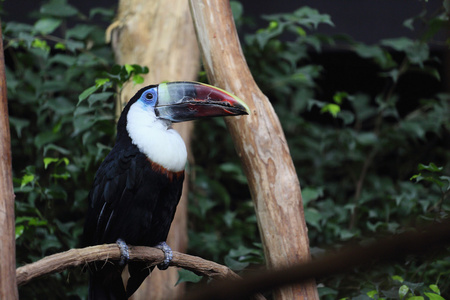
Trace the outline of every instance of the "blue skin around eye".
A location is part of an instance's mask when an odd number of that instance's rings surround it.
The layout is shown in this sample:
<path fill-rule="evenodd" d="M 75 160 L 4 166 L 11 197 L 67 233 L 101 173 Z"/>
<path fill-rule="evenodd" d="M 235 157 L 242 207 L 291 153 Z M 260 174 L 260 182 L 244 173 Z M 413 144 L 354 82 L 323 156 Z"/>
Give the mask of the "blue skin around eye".
<path fill-rule="evenodd" d="M 154 107 L 157 101 L 157 90 L 153 88 L 146 91 L 141 95 L 140 100 L 141 101 L 146 105 L 150 105 Z M 152 94 L 154 96 L 150 99 L 148 99 L 147 96 L 148 94 Z"/>

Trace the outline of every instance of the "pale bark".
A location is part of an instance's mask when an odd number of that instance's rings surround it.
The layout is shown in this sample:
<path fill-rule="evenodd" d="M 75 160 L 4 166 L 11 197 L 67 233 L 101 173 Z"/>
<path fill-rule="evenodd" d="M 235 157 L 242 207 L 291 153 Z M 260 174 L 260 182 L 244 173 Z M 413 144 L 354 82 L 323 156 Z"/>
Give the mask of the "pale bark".
<path fill-rule="evenodd" d="M 110 28 L 117 64 L 137 64 L 149 67 L 149 73 L 145 78 L 145 85 L 155 84 L 165 81 L 191 81 L 196 79 L 199 69 L 199 52 L 191 19 L 187 0 L 151 0 L 120 0 L 117 18 Z M 162 272 L 156 269 L 133 296 L 133 299 L 148 299 L 149 295 L 154 299 L 178 299 L 185 288 L 183 284 L 174 287 L 179 275 L 174 267 Z M 167 243 L 176 251 L 185 252 L 187 247 L 187 197 L 189 174 L 186 174 L 182 198 L 178 206 L 176 215 L 171 227 Z M 175 124 L 174 128 L 182 135 L 189 153 L 190 145 L 190 138 L 193 125 L 191 121 L 187 123 Z M 118 113 L 124 105 L 142 85 L 138 86 L 128 84 L 123 89 L 120 100 L 122 104 Z"/>
<path fill-rule="evenodd" d="M 236 149 L 242 161 L 254 203 L 268 267 L 277 268 L 303 263 L 310 260 L 309 243 L 303 209 L 300 186 L 280 122 L 267 98 L 260 90 L 253 79 L 242 52 L 228 1 L 190 0 L 191 10 L 203 61 L 210 83 L 233 93 L 245 101 L 252 111 L 249 116 L 227 118 L 226 122 L 234 140 Z M 319 299 L 314 279 L 306 282 L 275 291 L 275 299 Z"/>
<path fill-rule="evenodd" d="M 24 285 L 33 280 L 42 276 L 60 272 L 69 268 L 80 266 L 84 266 L 84 268 L 89 268 L 89 263 L 100 260 L 105 260 L 105 264 L 110 263 L 109 260 L 120 260 L 120 252 L 119 247 L 115 244 L 105 244 L 103 245 L 94 246 L 83 248 L 73 249 L 45 257 L 33 263 L 17 268 L 14 273 L 17 277 L 17 281 L 18 285 Z M 184 268 L 215 279 L 238 279 L 241 278 L 227 267 L 218 264 L 201 258 L 180 253 L 175 251 L 171 265 Z M 136 246 L 129 246 L 130 261 L 139 260 L 146 261 L 151 265 L 155 265 L 162 262 L 164 258 L 163 252 L 156 248 Z M 168 269 L 177 269 L 172 267 Z"/>
<path fill-rule="evenodd" d="M 62 272 L 67 269 L 82 266 L 89 269 L 89 264 L 95 261 L 104 260 L 104 264 L 113 263 L 109 261 L 120 259 L 120 252 L 119 247 L 115 244 L 105 244 L 94 246 L 70 250 L 45 257 L 38 261 L 21 267 L 16 270 L 16 273 L 18 285 L 23 285 L 37 278 L 54 273 Z M 174 251 L 170 269 L 183 268 L 213 279 L 220 280 L 239 281 L 243 279 L 227 267 L 198 257 L 185 254 Z M 163 252 L 159 249 L 155 248 L 138 246 L 129 246 L 129 255 L 131 261 L 146 261 L 150 266 L 154 266 L 162 262 L 164 258 Z M 255 294 L 250 298 L 256 300 L 266 300 L 261 294 Z M 185 296 L 180 294 L 180 298 L 170 298 L 173 299 L 181 299 Z"/>
<path fill-rule="evenodd" d="M 0 39 L 0 299 L 18 299 L 18 294 L 15 273 L 15 228 L 14 205 L 14 196 L 12 178 L 11 144 L 7 100 L 7 93 L 3 49 L 3 43 Z M 0 25 L 0 36 L 2 35 Z"/>

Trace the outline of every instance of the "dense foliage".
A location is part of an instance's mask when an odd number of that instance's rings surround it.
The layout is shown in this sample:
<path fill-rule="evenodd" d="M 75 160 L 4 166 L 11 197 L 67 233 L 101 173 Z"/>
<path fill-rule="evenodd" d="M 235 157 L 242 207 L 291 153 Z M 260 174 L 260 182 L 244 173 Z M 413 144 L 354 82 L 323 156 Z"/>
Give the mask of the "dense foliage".
<path fill-rule="evenodd" d="M 332 17 L 305 6 L 292 13 L 266 16 L 267 26 L 243 37 L 243 48 L 250 67 L 259 85 L 272 102 L 281 120 L 303 189 L 303 198 L 313 255 L 337 248 L 349 241 L 362 241 L 373 236 L 399 232 L 430 222 L 447 218 L 449 210 L 449 146 L 450 117 L 449 96 L 444 94 L 442 57 L 433 54 L 429 45 L 436 43 L 435 34 L 448 23 L 448 13 L 444 7 L 435 15 L 422 14 L 405 21 L 404 25 L 413 30 L 420 21 L 427 25 L 425 32 L 416 39 L 403 37 L 381 40 L 377 45 L 366 45 L 343 36 L 330 37 L 315 33 L 317 26 L 333 26 Z M 13 156 L 13 167 L 16 198 L 16 237 L 18 266 L 48 255 L 78 246 L 86 209 L 86 198 L 97 167 L 112 145 L 114 138 L 114 92 L 123 84 L 138 84 L 147 69 L 139 66 L 114 66 L 112 51 L 104 41 L 105 25 L 113 18 L 114 10 L 94 8 L 86 15 L 63 0 L 44 1 L 39 11 L 32 14 L 32 25 L 7 20 L 3 25 Z M 228 265 L 238 271 L 252 272 L 262 266 L 264 260 L 252 203 L 244 176 L 229 136 L 223 137 L 224 122 L 220 118 L 198 123 L 193 152 L 197 164 L 188 167 L 192 174 L 189 229 L 190 253 Z M 356 269 L 353 273 L 318 280 L 320 293 L 325 298 L 420 299 L 450 298 L 450 258 L 448 254 L 425 258 L 407 257 L 402 261 L 386 266 L 374 266 L 371 271 Z M 81 269 L 75 269 L 34 281 L 19 290 L 22 299 L 39 299 L 84 298 L 87 292 L 87 277 Z M 337 59 L 323 60 L 334 48 L 345 49 L 345 55 L 368 69 L 366 78 Z M 246 23 L 240 3 L 232 2 L 237 24 Z"/>

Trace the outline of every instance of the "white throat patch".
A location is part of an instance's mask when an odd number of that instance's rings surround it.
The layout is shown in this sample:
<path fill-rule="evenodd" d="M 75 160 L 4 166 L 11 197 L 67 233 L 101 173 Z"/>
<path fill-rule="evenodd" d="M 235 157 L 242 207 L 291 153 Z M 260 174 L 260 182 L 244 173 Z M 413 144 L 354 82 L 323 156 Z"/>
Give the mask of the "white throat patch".
<path fill-rule="evenodd" d="M 185 144 L 178 132 L 171 128 L 171 122 L 166 120 L 156 118 L 153 108 L 138 101 L 131 105 L 127 117 L 127 124 L 126 128 L 132 141 L 139 149 L 143 153 L 152 161 L 171 171 L 176 172 L 184 170 L 187 158 L 187 153 Z"/>

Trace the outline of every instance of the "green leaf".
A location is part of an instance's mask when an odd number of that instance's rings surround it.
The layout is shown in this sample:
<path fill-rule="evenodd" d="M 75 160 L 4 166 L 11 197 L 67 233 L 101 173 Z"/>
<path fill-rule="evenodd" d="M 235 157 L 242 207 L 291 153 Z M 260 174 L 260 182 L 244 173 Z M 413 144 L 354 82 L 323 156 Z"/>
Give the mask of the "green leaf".
<path fill-rule="evenodd" d="M 15 239 L 17 240 L 24 232 L 25 226 L 23 225 L 19 225 L 15 227 Z"/>
<path fill-rule="evenodd" d="M 2 34 L 7 34 L 16 33 L 16 34 L 20 33 L 31 32 L 32 31 L 34 27 L 31 25 L 22 23 L 14 22 L 5 22 L 5 26 L 4 33 Z"/>
<path fill-rule="evenodd" d="M 305 209 L 305 217 L 306 223 L 309 223 L 307 224 L 316 228 L 316 229 L 320 231 L 321 230 L 320 221 L 323 220 L 323 216 L 322 215 L 317 209 L 308 207 L 306 208 Z"/>
<path fill-rule="evenodd" d="M 425 170 L 432 172 L 440 172 L 445 168 L 441 167 L 438 167 L 432 162 L 427 165 L 421 164 L 418 165 L 418 171 Z"/>
<path fill-rule="evenodd" d="M 56 63 L 64 65 L 68 67 L 69 67 L 73 66 L 76 62 L 77 59 L 74 57 L 70 55 L 62 54 L 57 54 L 49 58 L 48 63 L 51 64 Z M 66 84 L 64 81 L 63 84 Z"/>
<path fill-rule="evenodd" d="M 124 67 L 128 75 L 130 75 L 134 70 L 134 66 L 129 64 L 125 64 Z"/>
<path fill-rule="evenodd" d="M 67 40 L 66 42 L 66 46 L 68 50 L 72 52 L 77 52 L 75 51 L 80 50 L 84 48 L 85 46 L 84 42 L 72 40 Z M 81 58 L 81 55 L 80 56 Z"/>
<path fill-rule="evenodd" d="M 443 12 L 442 13 L 433 18 L 431 18 L 428 22 L 427 30 L 426 31 L 422 38 L 422 41 L 428 41 L 432 39 L 438 33 L 449 24 L 448 14 Z M 443 1 L 444 5 L 444 7 L 449 4 L 447 0 Z"/>
<path fill-rule="evenodd" d="M 51 18 L 42 18 L 36 22 L 33 29 L 41 34 L 46 35 L 51 33 L 57 28 L 61 25 L 62 21 L 61 19 Z"/>
<path fill-rule="evenodd" d="M 228 254 L 228 256 L 234 258 L 238 258 L 251 255 L 258 255 L 260 254 L 258 249 L 250 248 L 246 247 L 243 245 L 238 245 L 240 246 L 236 249 L 231 249 Z"/>
<path fill-rule="evenodd" d="M 35 217 L 31 217 L 30 219 L 29 217 L 28 224 L 30 226 L 44 226 L 48 224 L 47 220 L 43 220 L 39 218 Z"/>
<path fill-rule="evenodd" d="M 77 106 L 84 100 L 92 94 L 99 88 L 95 85 L 96 86 L 92 86 L 83 91 L 79 96 L 78 99 L 79 100 Z"/>
<path fill-rule="evenodd" d="M 433 284 L 429 285 L 429 288 L 434 292 L 439 295 L 441 294 L 440 291 L 439 287 L 437 285 Z"/>
<path fill-rule="evenodd" d="M 324 113 L 329 112 L 332 116 L 336 118 L 341 109 L 339 105 L 331 103 L 328 103 L 330 104 L 326 104 L 321 110 L 321 113 Z"/>
<path fill-rule="evenodd" d="M 406 53 L 409 59 L 412 64 L 417 64 L 422 68 L 423 68 L 423 64 L 427 59 L 428 61 L 430 53 L 428 45 L 424 43 L 415 43 L 411 49 L 410 47 Z"/>
<path fill-rule="evenodd" d="M 35 178 L 34 174 L 24 174 L 21 180 L 21 188 L 25 186 L 29 183 L 33 181 Z"/>
<path fill-rule="evenodd" d="M 327 14 L 323 14 L 319 13 L 319 11 L 315 9 L 313 9 L 307 6 L 303 6 L 294 12 L 294 16 L 298 18 L 297 21 L 301 24 L 305 25 L 310 26 L 312 25 L 315 29 L 317 28 L 319 24 L 327 24 L 334 27 L 334 23 L 331 21 L 331 17 Z"/>
<path fill-rule="evenodd" d="M 379 139 L 377 135 L 373 132 L 362 132 L 356 135 L 356 141 L 360 144 L 364 146 L 368 146 L 373 145 L 379 142 Z"/>
<path fill-rule="evenodd" d="M 98 102 L 102 102 L 106 101 L 111 98 L 114 94 L 115 93 L 109 92 L 105 92 L 101 93 L 95 93 L 90 95 L 88 99 L 88 102 L 90 107 L 96 103 Z"/>
<path fill-rule="evenodd" d="M 367 295 L 368 296 L 373 299 L 375 299 L 375 295 L 379 294 L 378 293 L 377 290 L 372 290 L 366 293 Z"/>
<path fill-rule="evenodd" d="M 238 1 L 230 1 L 231 10 L 232 10 L 233 17 L 235 20 L 239 20 L 242 18 L 243 12 L 243 8 L 242 4 Z"/>
<path fill-rule="evenodd" d="M 224 163 L 219 165 L 219 169 L 224 172 L 229 173 L 232 178 L 236 180 L 240 183 L 243 184 L 247 184 L 247 178 L 243 172 L 241 165 L 237 163 L 230 162 L 226 162 Z"/>
<path fill-rule="evenodd" d="M 411 19 L 407 19 L 403 22 L 403 26 L 411 30 L 414 30 L 414 25 L 413 27 L 414 19 L 415 18 L 409 18 Z"/>
<path fill-rule="evenodd" d="M 416 42 L 409 38 L 403 37 L 399 37 L 401 38 L 385 39 L 380 41 L 382 42 L 380 42 L 382 45 L 390 47 L 397 51 L 400 51 L 405 52 L 415 44 L 415 43 Z"/>
<path fill-rule="evenodd" d="M 381 47 L 377 46 L 370 46 L 362 44 L 358 44 L 354 46 L 354 49 L 359 56 L 363 58 L 373 59 L 376 62 L 383 68 L 387 68 L 391 67 L 394 63 L 392 59 L 388 53 L 384 51 Z"/>
<path fill-rule="evenodd" d="M 68 30 L 67 29 L 66 35 L 66 39 L 74 38 L 76 39 L 83 40 L 87 38 L 90 33 L 94 30 L 94 27 L 92 25 L 80 24 L 78 25 L 75 26 L 75 27 Z"/>
<path fill-rule="evenodd" d="M 55 44 L 54 48 L 57 49 L 62 50 L 66 50 L 66 48 L 65 44 L 64 44 L 60 42 L 59 42 Z"/>
<path fill-rule="evenodd" d="M 63 163 L 67 166 L 69 163 L 69 159 L 66 157 L 64 157 L 59 160 L 63 162 L 65 162 Z"/>
<path fill-rule="evenodd" d="M 443 184 L 444 184 L 443 181 L 447 181 L 447 189 L 446 189 L 447 191 L 450 190 L 450 176 L 440 176 L 439 179 L 441 179 Z"/>
<path fill-rule="evenodd" d="M 91 19 L 98 14 L 111 20 L 114 16 L 114 11 L 111 9 L 104 8 L 100 7 L 96 8 L 92 8 L 89 13 L 89 18 Z"/>
<path fill-rule="evenodd" d="M 53 163 L 58 162 L 59 159 L 57 158 L 53 158 L 47 157 L 43 159 L 44 165 L 44 169 L 47 169 L 50 164 Z"/>
<path fill-rule="evenodd" d="M 61 179 L 66 180 L 71 177 L 70 173 L 66 172 L 64 173 L 58 174 L 54 173 L 56 174 L 51 174 L 51 177 L 58 179 Z"/>
<path fill-rule="evenodd" d="M 44 146 L 43 155 L 47 155 L 46 154 L 49 150 L 53 150 L 58 152 L 64 155 L 69 155 L 70 153 L 70 151 L 69 150 L 51 143 Z"/>
<path fill-rule="evenodd" d="M 399 297 L 401 299 L 406 298 L 404 297 L 408 294 L 409 290 L 409 287 L 405 285 L 404 285 L 400 286 L 400 287 L 398 291 Z"/>
<path fill-rule="evenodd" d="M 246 268 L 249 264 L 248 262 L 241 262 L 230 257 L 231 256 L 226 256 L 224 260 L 225 265 L 229 267 L 231 269 L 235 271 L 240 271 Z"/>
<path fill-rule="evenodd" d="M 348 93 L 344 92 L 338 92 L 334 94 L 333 99 L 334 102 L 340 105 L 341 104 L 342 104 L 344 99 L 348 97 Z"/>
<path fill-rule="evenodd" d="M 322 196 L 323 196 L 323 188 L 313 188 L 307 187 L 302 189 L 302 195 L 303 205 L 305 206 L 311 201 L 313 201 L 317 199 Z"/>
<path fill-rule="evenodd" d="M 49 52 L 50 50 L 50 48 L 45 40 L 42 40 L 37 38 L 35 39 L 34 39 L 31 46 L 35 48 L 41 49 L 42 50 L 46 52 Z"/>
<path fill-rule="evenodd" d="M 338 114 L 338 118 L 342 120 L 344 125 L 349 125 L 353 123 L 355 119 L 355 116 L 353 112 L 347 110 L 343 110 Z"/>
<path fill-rule="evenodd" d="M 431 300 L 445 300 L 445 298 L 444 298 L 438 294 L 434 293 L 426 292 L 423 293 Z"/>
<path fill-rule="evenodd" d="M 61 136 L 61 134 L 59 133 L 54 133 L 53 130 L 47 130 L 49 131 L 44 131 L 39 133 L 35 136 L 34 141 L 35 146 L 39 149 L 43 147 L 45 145 L 49 143 L 52 143 L 59 139 Z"/>
<path fill-rule="evenodd" d="M 22 129 L 29 126 L 30 125 L 30 121 L 26 119 L 17 118 L 12 116 L 10 116 L 9 119 L 12 128 L 13 127 L 14 127 L 16 131 L 18 137 L 21 138 L 22 134 Z"/>
<path fill-rule="evenodd" d="M 319 286 L 317 287 L 319 295 L 319 299 L 325 299 L 325 296 L 330 295 L 330 296 L 334 296 L 333 298 L 335 299 L 338 293 L 339 292 L 331 288 L 323 286 Z"/>
<path fill-rule="evenodd" d="M 222 217 L 223 217 L 223 219 L 228 228 L 232 228 L 232 225 L 235 218 L 237 214 L 236 212 L 230 211 L 229 210 L 225 212 Z"/>
<path fill-rule="evenodd" d="M 79 11 L 74 7 L 62 1 L 53 0 L 48 3 L 41 6 L 40 11 L 43 14 L 49 15 L 57 17 L 68 17 L 76 15 Z"/>
<path fill-rule="evenodd" d="M 390 277 L 395 281 L 399 281 L 401 284 L 404 280 L 401 276 L 397 275 L 394 275 Z"/>
<path fill-rule="evenodd" d="M 183 282 L 189 282 L 196 283 L 201 281 L 203 277 L 204 276 L 200 276 L 191 271 L 184 269 L 180 269 L 178 272 L 179 277 L 176 283 L 175 282 L 175 286 Z"/>
<path fill-rule="evenodd" d="M 95 81 L 95 85 L 97 88 L 101 87 L 110 82 L 110 79 L 108 78 L 97 78 Z"/>
<path fill-rule="evenodd" d="M 135 85 L 144 83 L 144 78 L 140 75 L 133 75 L 132 80 Z"/>

